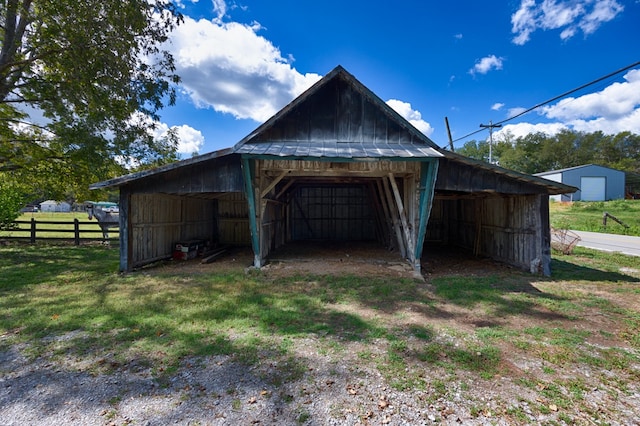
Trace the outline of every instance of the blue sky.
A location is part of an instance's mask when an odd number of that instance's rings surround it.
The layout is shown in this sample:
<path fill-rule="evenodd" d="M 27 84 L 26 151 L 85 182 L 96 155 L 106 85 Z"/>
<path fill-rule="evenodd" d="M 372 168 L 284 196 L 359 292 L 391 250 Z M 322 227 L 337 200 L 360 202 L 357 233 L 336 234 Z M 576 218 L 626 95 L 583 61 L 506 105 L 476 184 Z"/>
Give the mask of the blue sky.
<path fill-rule="evenodd" d="M 174 32 L 166 48 L 174 54 L 181 80 L 177 105 L 163 109 L 159 131 L 176 126 L 182 141 L 180 150 L 185 158 L 195 151 L 201 154 L 232 146 L 339 64 L 441 146 L 449 145 L 444 119 L 448 117 L 456 147 L 471 139 L 487 139 L 487 130 L 463 139 L 482 124 L 502 121 L 515 114 L 640 60 L 640 0 L 574 0 L 450 1 L 438 2 L 411 0 L 395 2 L 348 0 L 316 2 L 273 0 L 177 0 L 186 21 Z M 494 137 L 521 136 L 534 130 L 553 134 L 564 128 L 588 132 L 600 130 L 608 134 L 629 131 L 640 134 L 640 65 L 513 120 L 494 132 Z"/>

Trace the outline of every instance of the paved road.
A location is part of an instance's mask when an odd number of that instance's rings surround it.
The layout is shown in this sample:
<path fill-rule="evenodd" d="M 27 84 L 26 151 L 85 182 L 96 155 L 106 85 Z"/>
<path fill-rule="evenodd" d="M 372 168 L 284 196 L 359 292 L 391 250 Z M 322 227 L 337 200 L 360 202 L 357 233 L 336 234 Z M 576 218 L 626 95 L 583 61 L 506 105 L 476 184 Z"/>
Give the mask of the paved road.
<path fill-rule="evenodd" d="M 640 256 L 640 237 L 629 236 L 580 231 L 571 231 L 580 236 L 581 240 L 577 245 L 580 246 L 605 251 L 616 252 L 620 252 L 624 254 L 635 256 Z"/>

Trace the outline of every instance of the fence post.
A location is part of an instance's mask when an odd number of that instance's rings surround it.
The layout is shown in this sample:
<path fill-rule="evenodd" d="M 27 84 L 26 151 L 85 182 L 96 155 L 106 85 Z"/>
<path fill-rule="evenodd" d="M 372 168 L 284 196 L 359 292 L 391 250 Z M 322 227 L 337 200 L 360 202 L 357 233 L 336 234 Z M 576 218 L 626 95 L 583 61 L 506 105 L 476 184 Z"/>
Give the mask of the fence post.
<path fill-rule="evenodd" d="M 35 218 L 32 217 L 31 220 L 30 238 L 30 242 L 31 244 L 35 244 L 36 240 L 36 223 Z"/>
<path fill-rule="evenodd" d="M 74 241 L 76 246 L 78 246 L 80 245 L 79 226 L 79 220 L 76 218 L 74 218 Z"/>

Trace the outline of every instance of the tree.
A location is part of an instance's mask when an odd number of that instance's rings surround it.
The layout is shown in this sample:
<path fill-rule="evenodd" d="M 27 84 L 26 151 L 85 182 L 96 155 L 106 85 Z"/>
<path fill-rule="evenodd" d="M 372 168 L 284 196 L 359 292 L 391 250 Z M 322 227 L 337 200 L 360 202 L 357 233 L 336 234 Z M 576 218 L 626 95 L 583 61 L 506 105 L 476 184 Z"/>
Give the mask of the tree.
<path fill-rule="evenodd" d="M 588 133 L 564 130 L 552 136 L 542 133 L 533 133 L 520 137 L 514 138 L 511 134 L 497 141 L 493 148 L 493 157 L 502 167 L 530 174 L 582 165 L 591 163 L 627 172 L 640 173 L 640 135 L 624 132 L 614 135 L 606 135 L 600 131 Z M 463 147 L 456 151 L 461 154 L 484 161 L 488 161 L 489 144 L 485 141 L 478 142 L 473 140 L 465 143 Z"/>
<path fill-rule="evenodd" d="M 182 19 L 174 3 L 168 0 L 0 0 L 0 173 L 5 180 L 30 178 L 35 185 L 59 184 L 62 175 L 66 186 L 86 188 L 87 184 L 121 173 L 123 164 L 161 163 L 164 158 L 175 159 L 176 138 L 155 139 L 151 132 L 161 107 L 175 102 L 175 84 L 179 82 L 172 56 L 161 48 L 169 34 Z"/>
<path fill-rule="evenodd" d="M 20 214 L 20 210 L 24 205 L 27 199 L 25 189 L 18 184 L 12 182 L 0 181 L 0 229 L 2 229 L 10 227 L 12 222 L 15 221 Z"/>
<path fill-rule="evenodd" d="M 480 141 L 472 140 L 464 143 L 464 145 L 460 148 L 456 149 L 456 153 L 475 159 L 489 162 L 488 161 L 489 155 L 489 145 L 484 141 Z"/>

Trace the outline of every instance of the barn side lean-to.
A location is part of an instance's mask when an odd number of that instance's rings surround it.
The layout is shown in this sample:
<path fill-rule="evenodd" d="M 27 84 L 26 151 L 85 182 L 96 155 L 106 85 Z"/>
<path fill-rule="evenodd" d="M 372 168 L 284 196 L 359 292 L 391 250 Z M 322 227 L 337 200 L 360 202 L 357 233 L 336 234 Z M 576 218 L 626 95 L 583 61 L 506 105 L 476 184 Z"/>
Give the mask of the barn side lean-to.
<path fill-rule="evenodd" d="M 263 266 L 273 251 L 289 242 L 348 241 L 377 241 L 381 247 L 395 250 L 419 272 L 424 248 L 427 244 L 448 244 L 537 273 L 550 274 L 550 237 L 548 207 L 549 195 L 576 191 L 573 187 L 508 170 L 464 157 L 442 149 L 416 129 L 344 69 L 339 66 L 233 147 L 156 168 L 94 184 L 93 189 L 116 187 L 120 190 L 121 251 L 120 269 L 126 271 L 170 256 L 176 242 L 195 239 L 206 239 L 219 244 L 252 245 L 255 267 Z"/>

